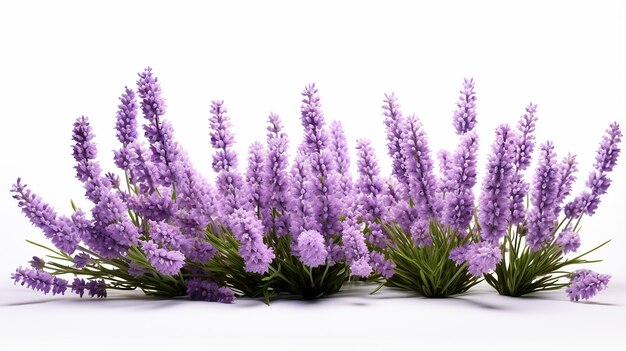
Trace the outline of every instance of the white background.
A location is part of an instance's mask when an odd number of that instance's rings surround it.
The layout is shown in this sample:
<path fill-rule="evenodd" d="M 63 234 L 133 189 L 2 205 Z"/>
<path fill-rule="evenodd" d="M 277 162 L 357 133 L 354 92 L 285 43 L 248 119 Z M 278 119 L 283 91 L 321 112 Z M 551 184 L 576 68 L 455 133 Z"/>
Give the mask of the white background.
<path fill-rule="evenodd" d="M 70 213 L 69 198 L 86 207 L 79 182 L 75 180 L 71 152 L 71 123 L 81 114 L 91 117 L 104 170 L 113 170 L 112 149 L 117 148 L 114 132 L 117 99 L 125 85 L 134 86 L 137 72 L 150 64 L 160 79 L 176 135 L 202 173 L 211 178 L 208 112 L 211 99 L 224 99 L 231 116 L 241 162 L 250 142 L 264 139 L 267 114 L 272 111 L 281 115 L 293 146 L 300 141 L 299 94 L 306 83 L 318 84 L 326 118 L 342 121 L 353 149 L 357 137 L 372 139 L 385 175 L 390 173 L 381 113 L 383 94 L 395 90 L 405 114 L 417 113 L 429 132 L 431 149 L 453 148 L 458 141 L 451 123 L 456 100 L 464 77 L 474 77 L 476 83 L 481 175 L 496 124 L 516 122 L 529 100 L 538 104 L 537 141 L 553 140 L 560 155 L 577 153 L 580 171 L 575 193 L 582 189 L 604 130 L 611 121 L 626 122 L 626 2 L 552 2 L 528 1 L 505 5 L 498 2 L 440 2 L 430 5 L 395 2 L 231 2 L 227 5 L 178 2 L 175 6 L 154 2 L 109 2 L 98 6 L 80 2 L 20 2 L 0 4 L 0 218 L 2 225 L 0 236 L 0 345 L 14 350 L 32 346 L 34 334 L 50 347 L 76 347 L 98 333 L 101 337 L 95 349 L 109 347 L 107 340 L 142 346 L 182 343 L 226 344 L 293 349 L 329 344 L 347 349 L 470 343 L 503 346 L 508 338 L 515 348 L 543 342 L 575 349 L 587 345 L 617 348 L 624 343 L 626 276 L 624 254 L 626 243 L 622 222 L 626 199 L 626 167 L 622 158 L 611 177 L 615 180 L 596 215 L 583 221 L 583 250 L 612 238 L 612 242 L 592 257 L 606 260 L 589 268 L 614 275 L 610 288 L 589 304 L 569 304 L 563 292 L 541 295 L 542 299 L 511 299 L 500 297 L 483 285 L 464 297 L 444 300 L 406 298 L 388 299 L 399 294 L 387 291 L 373 297 L 367 296 L 368 287 L 349 287 L 342 297 L 311 303 L 279 302 L 268 309 L 256 301 L 240 300 L 233 306 L 149 300 L 76 301 L 75 297 L 51 298 L 11 285 L 9 274 L 39 251 L 24 242 L 26 238 L 43 240 L 43 236 L 24 219 L 8 191 L 18 175 L 61 213 Z"/>

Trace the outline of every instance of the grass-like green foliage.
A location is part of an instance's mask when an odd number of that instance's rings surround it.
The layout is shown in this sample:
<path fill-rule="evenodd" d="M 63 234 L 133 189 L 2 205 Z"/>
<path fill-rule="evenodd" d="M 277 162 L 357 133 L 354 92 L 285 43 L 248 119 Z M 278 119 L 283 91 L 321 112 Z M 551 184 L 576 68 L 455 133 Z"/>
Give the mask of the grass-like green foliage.
<path fill-rule="evenodd" d="M 425 297 L 446 297 L 457 294 L 463 293 L 482 280 L 469 273 L 466 264 L 458 265 L 449 258 L 450 252 L 453 248 L 470 243 L 473 237 L 471 233 L 462 238 L 456 233 L 445 228 L 436 221 L 430 221 L 430 232 L 433 241 L 432 245 L 421 247 L 416 246 L 410 233 L 404 231 L 396 224 L 383 223 L 383 227 L 389 237 L 390 242 L 386 252 L 396 265 L 395 274 L 386 281 L 385 285 L 415 292 Z"/>
<path fill-rule="evenodd" d="M 557 290 L 568 286 L 569 282 L 562 281 L 570 277 L 571 272 L 562 270 L 567 266 L 588 263 L 600 262 L 602 260 L 585 260 L 583 257 L 607 244 L 610 240 L 603 243 L 590 250 L 571 258 L 564 257 L 561 247 L 557 244 L 555 239 L 549 244 L 536 251 L 531 250 L 525 241 L 526 227 L 518 226 L 514 228 L 510 228 L 501 246 L 503 259 L 497 266 L 493 273 L 484 275 L 485 280 L 501 295 L 517 297 L 540 291 Z M 554 235 L 562 225 L 562 221 L 553 233 Z"/>
<path fill-rule="evenodd" d="M 276 257 L 270 265 L 268 273 L 263 275 L 246 271 L 244 262 L 238 252 L 239 243 L 229 229 L 222 225 L 210 225 L 207 231 L 207 239 L 218 252 L 215 257 L 204 265 L 204 269 L 212 272 L 212 279 L 229 287 L 234 290 L 237 295 L 251 297 L 263 297 L 268 305 L 271 298 L 281 294 L 289 295 L 307 300 L 320 298 L 338 292 L 350 274 L 349 270 L 343 261 L 312 268 L 306 266 L 295 256 L 291 252 L 291 235 L 286 235 L 279 237 L 272 233 L 265 237 L 266 244 L 274 249 Z"/>
<path fill-rule="evenodd" d="M 51 253 L 46 255 L 47 259 L 43 270 L 54 275 L 73 275 L 90 279 L 101 279 L 105 281 L 108 289 L 121 290 L 134 290 L 138 289 L 148 296 L 166 297 L 183 296 L 187 294 L 184 279 L 191 273 L 183 269 L 178 275 L 173 276 L 161 274 L 152 267 L 141 249 L 133 246 L 129 249 L 126 260 L 119 258 L 109 259 L 101 256 L 85 247 L 79 246 L 78 250 L 90 255 L 91 259 L 89 264 L 82 268 L 75 268 L 74 259 L 69 255 L 60 251 L 32 241 L 27 240 L 27 242 L 47 250 Z M 129 264 L 132 261 L 146 273 L 139 276 L 129 274 Z"/>

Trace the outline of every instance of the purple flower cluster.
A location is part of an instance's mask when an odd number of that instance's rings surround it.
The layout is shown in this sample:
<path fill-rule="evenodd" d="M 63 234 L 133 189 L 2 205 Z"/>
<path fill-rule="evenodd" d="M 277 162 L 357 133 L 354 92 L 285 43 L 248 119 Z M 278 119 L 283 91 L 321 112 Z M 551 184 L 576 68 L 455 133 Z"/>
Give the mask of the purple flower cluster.
<path fill-rule="evenodd" d="M 19 267 L 11 276 L 15 284 L 20 283 L 20 285 L 25 286 L 34 290 L 43 292 L 45 294 L 52 292 L 53 295 L 62 294 L 63 296 L 67 288 L 68 282 L 65 280 L 54 276 L 42 270 L 31 268 L 23 268 Z"/>
<path fill-rule="evenodd" d="M 476 97 L 474 91 L 474 84 L 473 77 L 469 79 L 465 79 L 463 89 L 460 93 L 459 100 L 457 104 L 458 109 L 455 111 L 453 123 L 456 130 L 457 134 L 461 135 L 473 130 L 476 124 L 476 115 L 475 106 Z"/>
<path fill-rule="evenodd" d="M 307 266 L 312 267 L 316 267 L 324 264 L 328 256 L 328 253 L 325 246 L 324 239 L 320 233 L 314 230 L 303 231 L 298 237 L 296 244 L 296 251 L 300 257 L 300 260 Z"/>
<path fill-rule="evenodd" d="M 594 296 L 599 292 L 603 290 L 607 287 L 611 277 L 611 275 L 599 274 L 587 269 L 581 269 L 572 273 L 570 279 L 570 284 L 566 291 L 571 301 L 578 301 L 581 299 L 586 300 Z"/>
<path fill-rule="evenodd" d="M 255 214 L 247 210 L 241 209 L 237 209 L 232 213 L 229 221 L 232 232 L 240 243 L 239 252 L 245 263 L 246 269 L 249 272 L 262 274 L 267 272 L 270 264 L 275 256 L 273 250 L 265 245 L 263 241 L 263 228 L 262 224 Z"/>
<path fill-rule="evenodd" d="M 287 154 L 288 141 L 286 133 L 282 133 L 282 124 L 278 115 L 271 113 L 268 119 L 269 123 L 267 137 L 268 154 L 265 160 L 264 173 L 264 183 L 261 194 L 264 206 L 262 215 L 265 228 L 267 232 L 275 232 L 280 236 L 289 234 L 292 215 L 292 211 L 290 211 L 290 205 L 293 201 L 291 197 L 290 190 L 289 176 L 287 172 Z M 291 232 L 298 234 L 301 230 Z M 302 187 L 303 183 L 297 183 Z"/>
<path fill-rule="evenodd" d="M 524 222 L 526 216 L 525 199 L 528 191 L 529 185 L 523 178 L 523 171 L 529 167 L 534 146 L 534 138 L 535 125 L 537 120 L 536 111 L 537 106 L 530 103 L 526 108 L 526 114 L 520 117 L 518 124 L 518 129 L 520 136 L 516 144 L 514 160 L 515 172 L 512 182 L 511 193 L 512 200 L 511 207 L 511 224 L 520 224 Z"/>
<path fill-rule="evenodd" d="M 142 248 L 145 253 L 149 263 L 160 273 L 166 275 L 174 275 L 178 273 L 184 264 L 185 257 L 179 250 L 168 250 L 160 247 L 152 241 L 147 241 L 142 244 Z"/>
<path fill-rule="evenodd" d="M 187 293 L 192 300 L 201 301 L 232 303 L 234 300 L 234 294 L 232 290 L 226 287 L 219 287 L 215 282 L 193 278 L 186 281 L 186 285 Z"/>
<path fill-rule="evenodd" d="M 496 244 L 486 241 L 478 243 L 473 243 L 468 245 L 455 248 L 450 252 L 450 259 L 459 264 L 467 263 L 468 270 L 473 276 L 480 277 L 484 274 L 489 272 L 495 268 L 497 264 L 502 260 L 502 253 L 500 247 Z"/>

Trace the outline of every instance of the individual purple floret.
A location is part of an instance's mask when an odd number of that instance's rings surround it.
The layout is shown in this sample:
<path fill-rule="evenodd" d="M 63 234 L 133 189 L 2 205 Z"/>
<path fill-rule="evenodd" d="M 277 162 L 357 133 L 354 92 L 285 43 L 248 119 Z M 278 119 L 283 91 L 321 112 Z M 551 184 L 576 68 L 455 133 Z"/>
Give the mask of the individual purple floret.
<path fill-rule="evenodd" d="M 212 302 L 231 303 L 233 302 L 235 297 L 233 291 L 226 287 L 219 287 L 216 282 L 194 278 L 186 281 L 187 294 L 188 294 L 191 300 Z"/>
<path fill-rule="evenodd" d="M 178 274 L 185 262 L 185 257 L 179 250 L 168 250 L 160 247 L 152 241 L 148 241 L 143 243 L 142 244 L 142 248 L 145 253 L 149 263 L 160 273 L 166 275 L 173 275 Z"/>
<path fill-rule="evenodd" d="M 234 141 L 234 137 L 230 130 L 230 119 L 227 114 L 227 110 L 223 105 L 223 101 L 212 101 L 210 122 L 211 130 L 210 137 L 212 146 L 215 150 L 213 157 L 212 167 L 214 171 L 218 173 L 217 180 L 217 194 L 222 197 L 221 210 L 224 216 L 230 215 L 235 209 L 244 208 L 249 205 L 245 197 L 244 184 L 243 177 L 236 171 L 237 165 L 237 154 L 233 149 Z"/>
<path fill-rule="evenodd" d="M 24 214 L 31 222 L 35 226 L 41 229 L 46 237 L 51 240 L 55 247 L 64 252 L 70 254 L 74 252 L 80 240 L 80 234 L 70 218 L 63 216 L 59 217 L 51 206 L 45 203 L 36 195 L 31 190 L 26 188 L 26 184 L 22 184 L 19 178 L 10 191 L 15 194 L 12 197 L 18 201 L 18 205 Z"/>
<path fill-rule="evenodd" d="M 11 278 L 14 280 L 14 284 L 20 283 L 22 285 L 37 291 L 41 291 L 45 294 L 52 292 L 53 295 L 62 294 L 63 296 L 67 288 L 68 283 L 66 280 L 53 276 L 45 271 L 31 268 L 26 268 L 18 267 L 15 272 L 11 274 Z"/>
<path fill-rule="evenodd" d="M 350 171 L 350 162 L 347 141 L 341 122 L 333 120 L 330 125 L 330 137 L 329 148 L 333 159 L 336 165 L 336 171 L 338 172 L 339 188 L 343 196 L 348 196 L 352 193 L 353 183 Z"/>
<path fill-rule="evenodd" d="M 236 209 L 229 218 L 230 228 L 240 244 L 238 250 L 240 255 L 244 260 L 246 272 L 264 274 L 269 270 L 269 266 L 275 256 L 273 250 L 265 245 L 263 241 L 263 228 L 262 224 L 256 215 L 250 211 L 242 209 Z"/>
<path fill-rule="evenodd" d="M 567 227 L 567 229 L 561 232 L 556 239 L 556 243 L 562 248 L 563 254 L 566 254 L 570 252 L 574 252 L 574 254 L 581 245 L 580 238 L 579 234 Z"/>
<path fill-rule="evenodd" d="M 370 254 L 370 264 L 374 271 L 376 272 L 386 279 L 391 278 L 394 274 L 396 266 L 391 260 L 386 260 L 383 254 L 377 251 L 372 251 Z"/>
<path fill-rule="evenodd" d="M 264 167 L 264 187 L 262 192 L 263 200 L 265 207 L 262 215 L 262 219 L 267 232 L 274 232 L 279 236 L 286 235 L 289 231 L 293 212 L 289 208 L 292 201 L 290 191 L 289 176 L 287 172 L 287 151 L 288 143 L 287 134 L 282 131 L 281 121 L 278 115 L 272 113 L 269 117 L 269 125 L 267 129 L 267 141 L 268 153 Z"/>
<path fill-rule="evenodd" d="M 248 187 L 248 191 L 253 209 L 259 213 L 263 207 L 264 208 L 262 192 L 264 181 L 264 167 L 265 157 L 263 147 L 259 142 L 254 142 L 249 146 L 248 163 L 246 175 L 246 182 Z"/>
<path fill-rule="evenodd" d="M 404 119 L 401 114 L 400 107 L 394 94 L 385 94 L 385 98 L 383 108 L 383 114 L 385 117 L 384 123 L 386 127 L 387 137 L 387 147 L 389 156 L 392 158 L 392 175 L 396 178 L 403 189 L 401 190 L 401 195 L 405 195 L 402 193 L 404 189 L 408 190 L 409 185 L 406 167 L 406 163 L 403 148 L 404 143 L 403 140 Z"/>
<path fill-rule="evenodd" d="M 445 196 L 442 223 L 449 226 L 454 231 L 463 236 L 467 233 L 467 229 L 474 213 L 474 197 L 472 189 L 476 183 L 476 178 L 477 174 L 476 170 L 478 143 L 478 137 L 476 133 L 472 131 L 463 135 L 461 142 L 453 157 L 449 162 L 449 168 L 447 172 L 446 183 L 447 192 Z"/>
<path fill-rule="evenodd" d="M 591 216 L 594 214 L 600 202 L 600 196 L 606 193 L 610 185 L 611 181 L 607 175 L 613 168 L 616 165 L 620 150 L 618 146 L 622 138 L 622 134 L 618 123 L 614 122 L 609 126 L 597 152 L 596 159 L 594 166 L 595 170 L 591 172 L 586 183 L 589 191 L 585 191 L 565 206 L 565 215 L 569 218 L 575 218 L 584 214 Z"/>
<path fill-rule="evenodd" d="M 531 200 L 532 208 L 528 215 L 528 232 L 526 240 L 532 250 L 538 250 L 543 246 L 552 240 L 553 230 L 556 224 L 557 219 L 555 214 L 555 210 L 559 183 L 559 169 L 556 160 L 556 155 L 554 152 L 554 146 L 550 141 L 541 146 L 541 153 L 533 183 L 533 187 L 531 191 Z"/>
<path fill-rule="evenodd" d="M 36 256 L 32 256 L 32 259 L 28 262 L 33 269 L 39 270 L 43 270 L 44 267 L 46 262 L 42 259 Z"/>
<path fill-rule="evenodd" d="M 426 134 L 420 121 L 414 116 L 410 116 L 405 120 L 404 131 L 402 138 L 404 159 L 406 160 L 406 168 L 409 185 L 410 196 L 420 217 L 428 220 L 432 218 L 439 219 L 442 206 L 440 199 L 436 196 L 437 186 L 437 181 L 434 174 L 433 163 L 431 157 Z"/>
<path fill-rule="evenodd" d="M 301 108 L 301 122 L 304 129 L 304 140 L 303 147 L 307 153 L 310 170 L 309 187 L 306 200 L 311 208 L 314 216 L 314 222 L 318 224 L 320 233 L 325 237 L 339 233 L 341 229 L 339 218 L 342 204 L 339 200 L 340 190 L 337 185 L 334 165 L 329 148 L 328 137 L 324 128 L 324 118 L 321 108 L 320 99 L 316 85 L 312 84 L 305 87 Z"/>
<path fill-rule="evenodd" d="M 476 124 L 476 115 L 475 106 L 476 97 L 474 91 L 474 83 L 473 78 L 468 79 L 464 79 L 463 89 L 460 93 L 459 100 L 457 104 L 458 109 L 455 111 L 454 116 L 453 124 L 456 130 L 457 134 L 461 135 L 473 130 Z"/>
<path fill-rule="evenodd" d="M 303 264 L 309 267 L 316 267 L 325 264 L 328 256 L 328 253 L 325 246 L 324 239 L 319 232 L 312 230 L 302 232 L 297 238 L 296 250 Z"/>
<path fill-rule="evenodd" d="M 580 299 L 587 300 L 594 296 L 599 292 L 607 288 L 609 282 L 611 277 L 610 275 L 600 274 L 587 269 L 581 269 L 572 273 L 570 277 L 570 286 L 565 290 L 571 301 L 579 301 Z"/>
<path fill-rule="evenodd" d="M 92 263 L 93 263 L 93 259 L 86 253 L 82 252 L 78 254 L 73 257 L 75 268 L 80 269 Z"/>
<path fill-rule="evenodd" d="M 495 242 L 505 235 L 511 216 L 510 210 L 511 204 L 511 181 L 514 174 L 513 163 L 516 140 L 515 136 L 508 125 L 500 125 L 496 130 L 496 139 L 492 146 L 492 153 L 489 157 L 487 164 L 487 173 L 484 177 L 480 199 L 478 216 L 482 239 Z"/>

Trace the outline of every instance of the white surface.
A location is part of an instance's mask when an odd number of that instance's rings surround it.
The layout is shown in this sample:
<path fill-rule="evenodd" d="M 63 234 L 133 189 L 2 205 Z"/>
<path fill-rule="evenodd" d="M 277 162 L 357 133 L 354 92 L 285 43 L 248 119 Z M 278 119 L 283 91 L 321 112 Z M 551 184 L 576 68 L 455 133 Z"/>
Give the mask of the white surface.
<path fill-rule="evenodd" d="M 595 217 L 584 220 L 583 250 L 612 237 L 613 242 L 592 257 L 606 260 L 589 268 L 615 276 L 609 290 L 595 301 L 613 305 L 569 304 L 560 292 L 552 299 L 511 300 L 480 291 L 454 300 L 390 299 L 362 296 L 327 300 L 313 304 L 279 302 L 269 308 L 257 303 L 241 302 L 234 306 L 168 301 L 124 300 L 89 302 L 44 297 L 11 285 L 7 275 L 40 251 L 23 242 L 27 238 L 40 240 L 44 237 L 23 218 L 7 191 L 18 176 L 62 213 L 70 212 L 69 198 L 86 207 L 70 155 L 71 122 L 81 114 L 89 115 L 96 133 L 104 170 L 113 170 L 111 149 L 117 148 L 113 130 L 117 98 L 125 85 L 133 85 L 138 71 L 150 64 L 161 80 L 176 135 L 202 173 L 211 178 L 208 132 L 209 103 L 213 98 L 226 100 L 241 154 L 252 140 L 264 139 L 265 120 L 270 110 L 281 114 L 293 146 L 300 140 L 299 93 L 306 83 L 317 82 L 326 118 L 342 120 L 353 148 L 356 137 L 372 138 L 385 175 L 390 171 L 380 108 L 384 92 L 396 91 L 405 114 L 416 113 L 428 128 L 432 150 L 455 147 L 457 140 L 450 122 L 463 77 L 475 77 L 476 83 L 481 175 L 496 124 L 516 122 L 529 100 L 539 104 L 538 141 L 554 140 L 560 156 L 570 151 L 579 155 L 580 171 L 575 193 L 582 189 L 604 128 L 615 119 L 626 129 L 626 1 L 552 2 L 526 1 L 506 6 L 493 0 L 474 4 L 463 2 L 440 2 L 431 6 L 386 1 L 384 7 L 370 2 L 260 2 L 198 5 L 184 2 L 171 7 L 158 2 L 112 2 L 99 6 L 78 2 L 3 2 L 0 7 L 0 160 L 0 217 L 2 221 L 0 272 L 1 342 L 16 345 L 38 342 L 56 344 L 48 339 L 32 340 L 31 331 L 50 336 L 69 324 L 82 331 L 77 336 L 86 340 L 104 326 L 139 345 L 152 344 L 151 335 L 166 335 L 168 328 L 177 329 L 176 342 L 187 339 L 188 327 L 208 335 L 206 342 L 222 342 L 220 334 L 236 337 L 236 343 L 254 343 L 253 335 L 272 339 L 277 332 L 305 344 L 323 342 L 320 330 L 346 345 L 382 346 L 386 343 L 432 343 L 449 328 L 473 341 L 494 342 L 506 330 L 522 343 L 532 343 L 535 333 L 572 346 L 579 337 L 590 343 L 625 342 L 615 328 L 624 327 L 624 251 L 626 243 L 621 217 L 626 206 L 626 171 L 624 154 L 611 178 L 615 180 Z M 444 342 L 459 343 L 466 340 L 461 337 L 445 335 Z M 12 306 L 6 303 L 47 302 Z"/>

